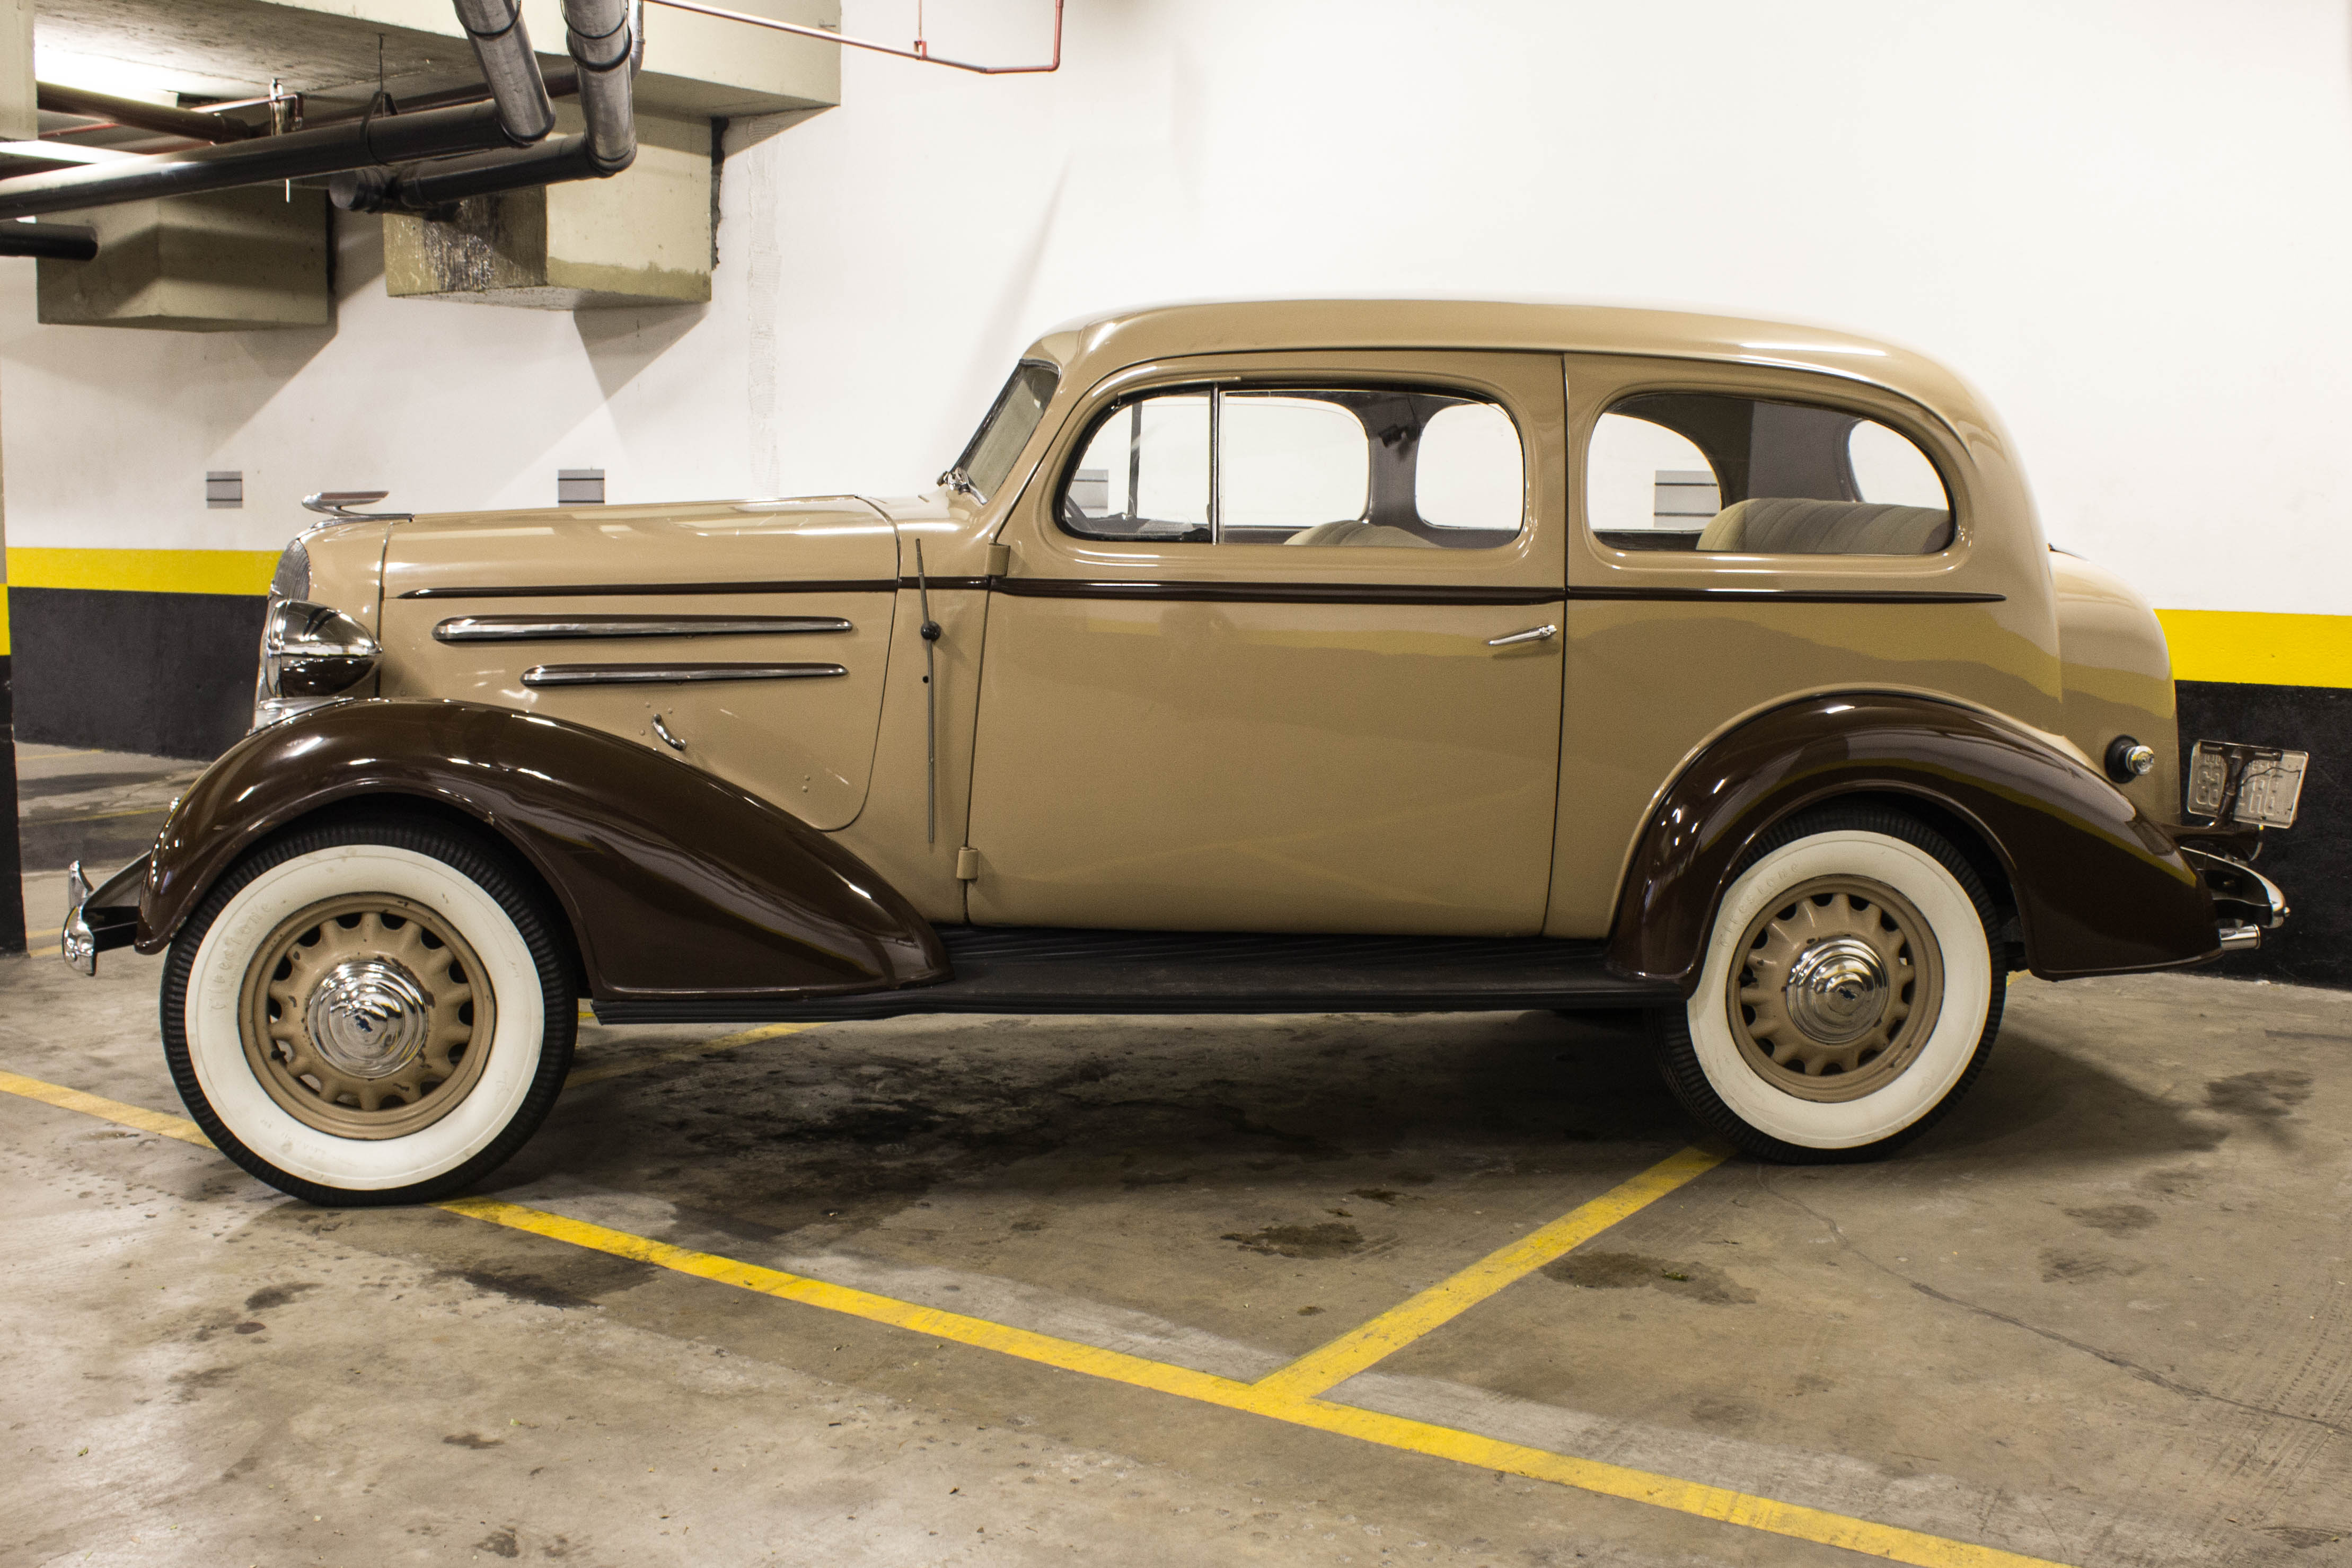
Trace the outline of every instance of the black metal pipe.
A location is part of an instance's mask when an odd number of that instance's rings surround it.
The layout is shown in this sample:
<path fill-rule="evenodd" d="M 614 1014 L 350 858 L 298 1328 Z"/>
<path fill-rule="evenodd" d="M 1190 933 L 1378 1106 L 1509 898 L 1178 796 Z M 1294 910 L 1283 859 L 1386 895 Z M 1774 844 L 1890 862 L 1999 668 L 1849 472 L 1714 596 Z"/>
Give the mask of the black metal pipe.
<path fill-rule="evenodd" d="M 163 196 L 186 195 L 327 174 L 375 164 L 390 164 L 514 146 L 495 103 L 479 103 L 405 114 L 380 115 L 349 125 L 310 130 L 96 165 L 89 165 L 0 179 L 0 219 Z"/>
<path fill-rule="evenodd" d="M 335 175 L 330 185 L 331 199 L 344 210 L 439 214 L 467 198 L 518 189 L 612 176 L 632 165 L 637 151 L 632 82 L 642 58 L 642 16 L 632 0 L 563 0 L 569 47 L 586 131 L 518 152 L 502 150 L 386 169 L 352 169 Z"/>
<path fill-rule="evenodd" d="M 397 100 L 397 110 L 403 113 L 491 100 L 492 93 L 487 82 L 402 97 Z M 306 116 L 305 128 L 318 128 L 352 122 L 366 117 L 371 110 L 364 109 L 352 109 Z M 550 99 L 563 99 L 578 93 L 578 82 L 575 73 L 561 71 L 543 77 Z"/>
<path fill-rule="evenodd" d="M 455 0 L 456 12 L 467 32 L 510 141 L 517 145 L 535 144 L 554 128 L 554 117 L 544 80 L 522 19 L 520 0 Z"/>
<path fill-rule="evenodd" d="M 55 112 L 97 118 L 131 128 L 213 143 L 235 142 L 261 134 L 263 129 L 215 113 L 167 107 L 48 82 L 37 83 L 37 108 Z"/>
<path fill-rule="evenodd" d="M 602 173 L 616 174 L 632 164 L 637 149 L 632 89 L 636 58 L 636 33 L 629 0 L 563 0 L 568 50 L 574 63 L 588 143 Z"/>
<path fill-rule="evenodd" d="M 28 257 L 79 261 L 93 260 L 99 251 L 93 228 L 85 225 L 34 224 L 8 222 L 0 224 L 0 257 Z"/>
<path fill-rule="evenodd" d="M 586 134 L 576 134 L 545 142 L 529 149 L 487 153 L 395 169 L 358 169 L 338 174 L 330 184 L 331 197 L 339 207 L 351 211 L 433 214 L 469 197 L 523 188 L 607 177 L 615 171 L 605 166 Z"/>

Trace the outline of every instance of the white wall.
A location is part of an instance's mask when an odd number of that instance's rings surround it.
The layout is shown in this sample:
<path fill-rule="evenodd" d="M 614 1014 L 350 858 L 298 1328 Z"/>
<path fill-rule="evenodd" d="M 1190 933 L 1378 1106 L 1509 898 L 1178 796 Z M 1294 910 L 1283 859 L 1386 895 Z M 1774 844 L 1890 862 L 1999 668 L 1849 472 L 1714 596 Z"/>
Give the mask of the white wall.
<path fill-rule="evenodd" d="M 925 485 L 953 454 L 1019 347 L 1050 323 L 1122 302 L 1233 294 L 1429 291 L 1685 305 L 1841 324 L 1922 347 L 1980 384 L 2019 437 L 2053 541 L 2108 563 L 2162 606 L 2352 613 L 2352 37 L 2345 1 L 1989 0 L 1943 6 L 1871 0 L 1508 0 L 1450 6 L 1382 0 L 1072 0 L 1059 76 L 985 79 L 850 53 L 842 106 L 730 159 L 716 298 L 709 308 L 567 316 L 385 300 L 367 223 L 349 225 L 337 331 L 205 338 L 32 326 L 31 262 L 0 262 L 0 408 L 10 543 L 272 548 L 301 521 L 292 499 L 314 487 L 390 486 L 405 506 L 551 503 L 556 467 L 604 467 L 614 500 Z M 934 48 L 1001 59 L 1043 50 L 1047 0 L 929 0 Z M 912 34 L 912 0 L 848 0 L 847 29 L 899 40 Z M 203 510 L 205 468 L 247 469 L 247 511 Z"/>

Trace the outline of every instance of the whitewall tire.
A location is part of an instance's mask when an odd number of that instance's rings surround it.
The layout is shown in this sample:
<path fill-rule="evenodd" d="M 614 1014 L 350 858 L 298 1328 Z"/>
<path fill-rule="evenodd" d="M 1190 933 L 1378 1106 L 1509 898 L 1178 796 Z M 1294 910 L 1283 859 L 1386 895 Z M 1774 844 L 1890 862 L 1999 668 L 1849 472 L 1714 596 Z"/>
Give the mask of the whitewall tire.
<path fill-rule="evenodd" d="M 349 1207 L 429 1201 L 463 1189 L 509 1157 L 543 1121 L 568 1070 L 576 1017 L 568 950 L 533 879 L 489 836 L 421 817 L 354 817 L 284 835 L 247 856 L 210 891 L 174 938 L 164 976 L 162 1013 L 166 1055 L 184 1103 L 215 1145 L 262 1180 L 312 1203 Z"/>
<path fill-rule="evenodd" d="M 2006 948 L 1993 940 L 2000 922 L 1981 876 L 1946 837 L 1904 812 L 1871 805 L 1819 810 L 1770 829 L 1747 854 L 1726 892 L 1710 931 L 1696 988 L 1685 1006 L 1652 1016 L 1668 1085 L 1696 1119 L 1754 1156 L 1793 1163 L 1872 1158 L 1917 1137 L 1953 1106 L 1981 1068 L 1999 1028 L 2007 977 Z"/>

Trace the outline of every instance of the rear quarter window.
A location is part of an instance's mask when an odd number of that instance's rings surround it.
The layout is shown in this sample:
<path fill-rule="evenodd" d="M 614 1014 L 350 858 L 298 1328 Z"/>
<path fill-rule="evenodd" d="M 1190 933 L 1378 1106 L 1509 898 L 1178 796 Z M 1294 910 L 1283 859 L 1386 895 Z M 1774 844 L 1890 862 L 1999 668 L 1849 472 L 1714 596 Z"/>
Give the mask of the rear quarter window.
<path fill-rule="evenodd" d="M 1597 423 L 1586 450 L 1586 513 L 1594 532 L 1615 548 L 1769 555 L 1920 555 L 1944 551 L 1955 536 L 1950 496 L 1932 461 L 1909 437 L 1887 425 L 1851 412 L 1807 404 L 1709 393 L 1649 393 L 1621 399 Z"/>

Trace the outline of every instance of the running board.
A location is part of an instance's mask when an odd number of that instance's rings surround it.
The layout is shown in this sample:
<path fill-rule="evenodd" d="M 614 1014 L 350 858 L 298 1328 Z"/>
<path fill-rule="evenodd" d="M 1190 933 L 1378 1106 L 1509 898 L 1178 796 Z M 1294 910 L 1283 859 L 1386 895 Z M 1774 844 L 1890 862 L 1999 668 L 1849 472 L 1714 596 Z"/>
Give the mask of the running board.
<path fill-rule="evenodd" d="M 1671 984 L 1627 980 L 1606 968 L 1601 942 L 1561 940 L 1127 931 L 950 926 L 938 928 L 955 973 L 950 981 L 926 986 L 814 996 L 795 993 L 636 996 L 593 1003 L 602 1023 L 838 1021 L 936 1013 L 1135 1015 L 1631 1009 L 1681 1003 L 1680 991 Z"/>

